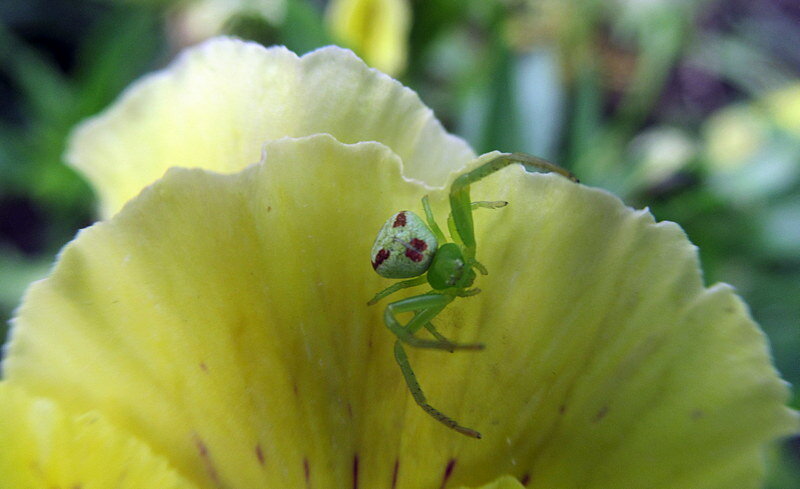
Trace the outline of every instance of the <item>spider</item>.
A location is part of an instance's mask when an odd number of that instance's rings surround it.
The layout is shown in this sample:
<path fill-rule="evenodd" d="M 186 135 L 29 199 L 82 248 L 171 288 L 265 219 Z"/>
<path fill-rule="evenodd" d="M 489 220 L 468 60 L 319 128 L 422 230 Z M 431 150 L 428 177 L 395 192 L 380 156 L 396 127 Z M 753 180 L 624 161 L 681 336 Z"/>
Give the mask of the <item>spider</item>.
<path fill-rule="evenodd" d="M 526 167 L 558 173 L 577 183 L 577 178 L 569 172 L 545 160 L 521 153 L 503 154 L 456 178 L 451 187 L 449 197 L 451 211 L 447 223 L 453 242 L 448 242 L 434 219 L 427 196 L 421 199 L 427 223 L 411 211 L 400 211 L 388 219 L 379 232 L 372 249 L 372 266 L 378 274 L 386 278 L 407 279 L 393 284 L 376 294 L 367 304 L 372 305 L 401 289 L 429 283 L 431 291 L 389 303 L 385 308 L 384 321 L 389 330 L 398 337 L 394 345 L 394 355 L 415 402 L 428 414 L 446 426 L 464 435 L 474 438 L 481 438 L 481 434 L 476 430 L 463 426 L 428 403 L 412 369 L 403 345 L 420 348 L 437 349 L 452 352 L 456 350 L 482 350 L 485 345 L 477 343 L 466 344 L 453 342 L 440 334 L 431 321 L 458 297 L 469 297 L 479 293 L 480 289 L 471 287 L 477 275 L 476 270 L 484 276 L 489 272 L 476 258 L 476 245 L 472 212 L 478 208 L 498 209 L 507 205 L 505 201 L 492 201 L 470 202 L 470 185 L 511 164 L 518 163 Z M 424 339 L 414 335 L 424 327 L 435 339 Z M 400 313 L 414 313 L 404 325 L 396 318 Z"/>

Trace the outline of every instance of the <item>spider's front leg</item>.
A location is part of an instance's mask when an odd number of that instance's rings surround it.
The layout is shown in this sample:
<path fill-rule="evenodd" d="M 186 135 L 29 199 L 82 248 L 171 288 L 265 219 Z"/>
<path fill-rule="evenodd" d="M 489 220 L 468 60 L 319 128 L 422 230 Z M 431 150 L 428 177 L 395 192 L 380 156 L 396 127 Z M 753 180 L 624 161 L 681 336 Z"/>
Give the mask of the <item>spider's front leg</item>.
<path fill-rule="evenodd" d="M 475 256 L 476 242 L 474 234 L 474 227 L 472 214 L 473 204 L 470 199 L 470 185 L 507 166 L 518 163 L 527 168 L 534 168 L 550 172 L 555 172 L 577 183 L 578 179 L 570 172 L 554 164 L 540 158 L 520 153 L 503 154 L 458 177 L 452 184 L 449 197 L 453 223 L 459 237 L 465 248 L 465 255 L 468 260 L 473 260 Z"/>

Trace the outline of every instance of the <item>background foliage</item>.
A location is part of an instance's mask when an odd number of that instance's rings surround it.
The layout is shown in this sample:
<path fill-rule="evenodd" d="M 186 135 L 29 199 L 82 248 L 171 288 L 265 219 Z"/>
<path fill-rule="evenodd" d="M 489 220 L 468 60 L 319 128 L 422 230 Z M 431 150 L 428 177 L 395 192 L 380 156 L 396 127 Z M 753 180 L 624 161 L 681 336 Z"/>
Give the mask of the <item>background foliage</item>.
<path fill-rule="evenodd" d="M 523 151 L 549 158 L 575 171 L 586 184 L 608 188 L 636 207 L 649 206 L 658 219 L 679 222 L 699 249 L 708 283 L 723 281 L 735 285 L 770 338 L 779 371 L 794 385 L 800 385 L 800 74 L 800 2 L 790 0 L 410 0 L 410 23 L 388 47 L 405 53 L 405 70 L 394 75 L 416 90 L 448 128 L 468 139 L 477 151 Z M 46 274 L 59 248 L 95 218 L 92 190 L 61 160 L 70 127 L 105 107 L 135 78 L 168 62 L 181 48 L 217 33 L 233 34 L 269 45 L 282 43 L 300 54 L 342 38 L 339 28 L 326 21 L 327 2 L 308 0 L 201 0 L 181 2 L 149 1 L 6 0 L 0 3 L 0 325 L 6 323 L 28 283 Z M 800 439 L 795 438 L 773 454 L 770 488 L 800 487 Z M 371 61 L 369 31 L 349 45 Z M 800 409 L 796 388 L 793 406 Z"/>

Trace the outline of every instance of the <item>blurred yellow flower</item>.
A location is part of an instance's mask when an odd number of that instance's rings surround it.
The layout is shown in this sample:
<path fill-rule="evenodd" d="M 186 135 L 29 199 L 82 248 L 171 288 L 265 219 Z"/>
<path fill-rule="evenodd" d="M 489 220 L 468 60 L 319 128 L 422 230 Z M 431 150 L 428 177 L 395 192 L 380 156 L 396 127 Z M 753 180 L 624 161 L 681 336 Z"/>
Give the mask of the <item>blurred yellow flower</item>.
<path fill-rule="evenodd" d="M 704 129 L 705 149 L 703 156 L 709 170 L 708 188 L 722 197 L 743 205 L 789 191 L 800 174 L 796 154 L 796 141 L 800 134 L 800 84 L 791 85 L 769 92 L 754 101 L 724 107 L 707 119 Z"/>
<path fill-rule="evenodd" d="M 479 441 L 460 436 L 432 420 L 415 405 L 392 358 L 393 337 L 382 324 L 382 311 L 364 303 L 387 283 L 373 272 L 368 259 L 374 233 L 393 211 L 415 207 L 426 194 L 440 219 L 447 214 L 447 187 L 458 174 L 482 162 L 463 141 L 446 133 L 414 93 L 339 48 L 326 48 L 300 58 L 284 50 L 219 38 L 188 52 L 169 69 L 138 82 L 115 105 L 77 130 L 70 146 L 70 159 L 97 187 L 107 219 L 81 232 L 63 251 L 49 278 L 32 285 L 14 321 L 0 385 L 0 464 L 4 488 L 100 487 L 295 488 L 363 487 L 612 488 L 757 488 L 763 475 L 762 454 L 768 443 L 797 429 L 797 416 L 785 406 L 788 391 L 771 365 L 766 342 L 741 301 L 727 285 L 703 286 L 695 250 L 675 223 L 655 223 L 650 213 L 626 208 L 615 196 L 550 175 L 527 174 L 518 166 L 502 170 L 473 187 L 473 198 L 511 202 L 505 209 L 475 215 L 479 257 L 491 274 L 480 278 L 481 294 L 451 304 L 436 324 L 456 341 L 483 341 L 488 349 L 472 355 L 414 351 L 411 359 L 431 401 L 485 436 Z"/>
<path fill-rule="evenodd" d="M 411 8 L 407 0 L 332 0 L 328 5 L 327 20 L 334 38 L 360 55 L 371 66 L 391 75 L 398 75 L 405 69 L 411 21 Z"/>
<path fill-rule="evenodd" d="M 706 142 L 706 157 L 713 169 L 725 171 L 737 169 L 751 160 L 767 139 L 768 125 L 764 119 L 764 115 L 751 105 L 731 105 L 719 111 L 709 118 L 704 129 Z"/>
<path fill-rule="evenodd" d="M 772 92 L 764 97 L 764 102 L 770 113 L 779 127 L 800 138 L 800 82 L 795 82 Z"/>

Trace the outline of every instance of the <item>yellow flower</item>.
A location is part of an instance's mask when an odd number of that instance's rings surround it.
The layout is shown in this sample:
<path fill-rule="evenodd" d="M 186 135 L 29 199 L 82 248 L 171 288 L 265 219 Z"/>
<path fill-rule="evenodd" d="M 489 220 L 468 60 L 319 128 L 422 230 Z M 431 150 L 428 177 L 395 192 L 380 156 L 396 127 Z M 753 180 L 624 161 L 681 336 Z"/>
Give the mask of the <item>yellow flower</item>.
<path fill-rule="evenodd" d="M 773 118 L 778 127 L 797 137 L 800 137 L 800 82 L 794 82 L 770 93 L 763 97 L 763 102 L 769 113 Z"/>
<path fill-rule="evenodd" d="M 411 22 L 411 8 L 407 0 L 332 0 L 328 6 L 327 20 L 333 35 L 338 41 L 351 48 L 364 58 L 368 64 L 391 75 L 397 75 L 405 69 L 409 34 Z"/>
<path fill-rule="evenodd" d="M 478 279 L 482 294 L 453 302 L 437 319 L 437 326 L 456 341 L 483 341 L 486 351 L 465 353 L 409 352 L 430 402 L 484 435 L 482 440 L 468 439 L 437 424 L 414 404 L 392 356 L 393 335 L 384 327 L 381 308 L 364 303 L 388 282 L 372 271 L 368 258 L 374 234 L 389 215 L 400 209 L 416 209 L 426 193 L 439 219 L 447 215 L 447 188 L 456 176 L 493 156 L 477 158 L 464 142 L 446 133 L 413 92 L 367 67 L 349 52 L 330 47 L 299 59 L 289 52 L 220 38 L 190 51 L 171 67 L 136 84 L 107 112 L 84 124 L 73 137 L 69 158 L 96 184 L 107 219 L 81 232 L 63 251 L 50 277 L 31 286 L 14 322 L 0 385 L 0 464 L 4 488 L 99 487 L 295 488 L 376 487 L 594 488 L 627 487 L 670 488 L 757 487 L 762 476 L 762 453 L 768 443 L 797 429 L 797 416 L 784 405 L 788 392 L 771 365 L 766 342 L 741 301 L 727 285 L 703 286 L 695 250 L 678 227 L 625 207 L 615 196 L 550 175 L 531 175 L 514 165 L 473 186 L 475 200 L 508 200 L 508 207 L 475 213 L 478 257 L 491 273 Z"/>
<path fill-rule="evenodd" d="M 767 139 L 769 126 L 763 114 L 755 107 L 751 105 L 742 104 L 725 107 L 707 119 L 705 129 L 706 149 L 705 153 L 706 159 L 713 170 L 719 172 L 732 172 L 740 169 L 755 157 Z"/>

